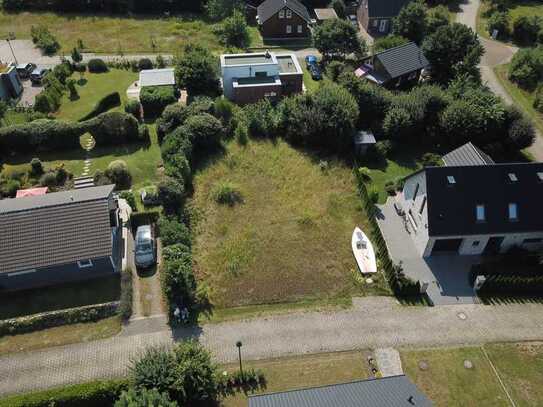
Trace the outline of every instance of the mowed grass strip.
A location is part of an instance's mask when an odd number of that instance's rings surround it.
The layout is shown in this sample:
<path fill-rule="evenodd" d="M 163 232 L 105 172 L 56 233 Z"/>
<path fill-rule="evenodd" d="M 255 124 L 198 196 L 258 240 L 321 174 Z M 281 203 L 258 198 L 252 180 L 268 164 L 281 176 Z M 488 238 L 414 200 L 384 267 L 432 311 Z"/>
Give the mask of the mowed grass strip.
<path fill-rule="evenodd" d="M 367 220 L 362 210 L 351 168 L 339 162 L 329 160 L 327 169 L 321 169 L 317 158 L 293 148 L 283 141 L 251 141 L 245 148 L 232 141 L 227 145 L 225 155 L 194 176 L 195 193 L 191 204 L 195 229 L 194 255 L 197 275 L 201 285 L 206 289 L 212 303 L 219 308 L 268 303 L 291 302 L 313 298 L 327 298 L 380 293 L 388 294 L 382 275 L 375 276 L 375 283 L 370 286 L 361 284 L 350 244 L 352 231 L 356 225 L 367 229 Z M 213 192 L 218 184 L 227 182 L 236 185 L 244 202 L 231 206 L 218 204 L 214 199 Z"/>
<path fill-rule="evenodd" d="M 108 54 L 137 53 L 174 53 L 179 51 L 183 45 L 190 43 L 198 43 L 214 51 L 220 51 L 224 49 L 213 32 L 214 24 L 204 19 L 202 15 L 192 14 L 184 14 L 168 18 L 157 15 L 137 15 L 133 17 L 121 16 L 41 12 L 30 12 L 10 13 L 0 12 L 0 38 L 6 38 L 10 32 L 14 32 L 18 39 L 30 39 L 30 26 L 43 25 L 48 27 L 60 43 L 62 52 L 69 54 L 81 38 L 85 47 L 84 52 L 91 52 Z M 250 27 L 251 46 L 262 46 L 262 40 L 257 28 Z"/>
<path fill-rule="evenodd" d="M 252 368 L 262 370 L 267 381 L 267 388 L 256 393 L 264 393 L 282 391 L 348 382 L 358 380 L 367 379 L 369 371 L 366 367 L 367 365 L 366 359 L 369 352 L 342 352 L 312 355 L 297 357 L 245 362 L 243 364 L 244 369 Z M 224 407 L 247 407 L 247 395 L 237 393 L 235 396 L 227 397 L 223 402 Z M 239 369 L 239 365 L 233 364 L 225 367 L 226 371 L 233 372 Z"/>
<path fill-rule="evenodd" d="M 510 406 L 509 401 L 482 350 L 476 346 L 472 348 L 442 349 L 407 351 L 401 352 L 402 365 L 406 374 L 433 402 L 436 407 L 442 407 L 458 406 L 489 407 Z M 464 364 L 465 359 L 473 363 L 472 369 L 465 369 Z M 427 365 L 427 370 L 422 370 L 418 364 L 424 361 Z"/>

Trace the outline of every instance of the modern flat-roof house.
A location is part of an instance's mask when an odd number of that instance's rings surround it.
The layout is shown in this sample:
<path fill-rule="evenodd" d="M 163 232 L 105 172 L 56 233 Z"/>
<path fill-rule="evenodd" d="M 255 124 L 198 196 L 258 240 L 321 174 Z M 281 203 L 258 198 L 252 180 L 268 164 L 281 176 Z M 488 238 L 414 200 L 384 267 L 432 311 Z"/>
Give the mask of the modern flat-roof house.
<path fill-rule="evenodd" d="M 14 100 L 19 98 L 23 91 L 23 87 L 21 82 L 17 73 L 16 66 L 13 64 L 2 64 L 0 61 L 0 101 L 7 101 Z"/>
<path fill-rule="evenodd" d="M 382 407 L 428 407 L 434 404 L 404 375 L 375 379 L 363 380 L 347 383 L 275 393 L 249 396 L 248 407 Z"/>
<path fill-rule="evenodd" d="M 302 92 L 303 88 L 303 71 L 294 53 L 282 53 L 264 52 L 262 53 L 233 54 L 221 55 L 221 70 L 222 82 L 225 96 L 230 100 L 242 104 L 252 103 L 265 98 L 275 101 L 284 96 Z"/>
<path fill-rule="evenodd" d="M 114 184 L 26 197 L 0 200 L 0 279 L 0 289 L 11 290 L 50 285 L 63 282 L 96 277 L 116 272 L 120 269 L 122 240 L 117 202 L 113 195 Z"/>
<path fill-rule="evenodd" d="M 374 36 L 380 36 L 388 34 L 391 30 L 392 26 L 392 19 L 398 15 L 401 9 L 412 0 L 362 0 L 357 10 L 357 17 L 360 24 L 369 35 Z"/>
<path fill-rule="evenodd" d="M 257 7 L 257 21 L 262 35 L 264 39 L 273 40 L 296 39 L 305 38 L 310 35 L 310 25 L 312 21 L 307 8 L 299 0 L 266 0 Z"/>
<path fill-rule="evenodd" d="M 444 156 L 445 167 L 427 167 L 406 178 L 402 192 L 397 198 L 397 203 L 405 214 L 405 224 L 420 256 L 427 257 L 442 253 L 456 253 L 462 255 L 477 255 L 503 252 L 514 246 L 518 246 L 531 250 L 540 250 L 543 246 L 543 216 L 541 216 L 541 203 L 543 199 L 543 163 L 518 163 L 496 164 L 485 154 L 470 143 Z"/>
<path fill-rule="evenodd" d="M 415 43 L 411 42 L 406 44 L 391 48 L 375 54 L 368 58 L 363 65 L 355 71 L 355 75 L 359 77 L 364 78 L 377 84 L 389 88 L 393 88 L 412 83 L 416 83 L 419 81 L 422 71 L 430 65 L 422 51 Z"/>

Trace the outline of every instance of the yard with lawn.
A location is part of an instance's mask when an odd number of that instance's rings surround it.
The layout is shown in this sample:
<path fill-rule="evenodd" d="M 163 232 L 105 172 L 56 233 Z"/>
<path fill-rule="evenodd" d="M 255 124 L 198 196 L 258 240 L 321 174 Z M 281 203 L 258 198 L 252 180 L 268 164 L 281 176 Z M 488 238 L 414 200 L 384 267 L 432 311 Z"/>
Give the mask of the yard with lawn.
<path fill-rule="evenodd" d="M 356 224 L 363 229 L 368 227 L 351 168 L 347 165 L 332 158 L 318 157 L 312 153 L 298 150 L 281 140 L 271 141 L 251 141 L 244 147 L 233 141 L 227 143 L 224 154 L 217 157 L 195 174 L 193 199 L 190 203 L 194 236 L 194 251 L 195 271 L 200 285 L 216 308 L 316 300 L 329 300 L 374 294 L 385 295 L 391 294 L 382 274 L 376 275 L 372 285 L 364 284 L 351 252 L 351 235 Z M 232 206 L 218 204 L 214 198 L 215 190 L 226 184 L 239 190 L 242 201 Z"/>
<path fill-rule="evenodd" d="M 31 12 L 9 13 L 0 10 L 0 38 L 7 38 L 9 33 L 13 32 L 18 39 L 30 39 L 30 26 L 44 25 L 48 27 L 51 32 L 57 39 L 61 46 L 61 53 L 69 54 L 73 48 L 77 46 L 78 40 L 82 40 L 84 45 L 84 52 L 111 54 L 160 53 L 171 54 L 178 52 L 183 45 L 190 43 L 198 43 L 216 52 L 224 50 L 213 31 L 215 24 L 208 21 L 201 15 L 186 14 L 170 17 L 164 17 L 157 15 L 139 15 L 132 17 L 125 16 L 95 15 L 43 12 Z M 252 26 L 250 30 L 251 46 L 262 46 L 262 39 L 257 28 Z"/>
<path fill-rule="evenodd" d="M 260 369 L 264 373 L 267 383 L 266 388 L 254 394 L 265 393 L 290 390 L 318 386 L 328 385 L 358 380 L 367 379 L 369 374 L 367 367 L 367 357 L 371 352 L 358 351 L 354 352 L 342 352 L 294 357 L 259 361 L 243 362 L 244 369 Z M 224 407 L 247 407 L 247 396 L 243 394 L 236 394 L 225 399 L 223 403 Z M 240 368 L 234 364 L 223 367 L 226 371 L 233 372 Z"/>

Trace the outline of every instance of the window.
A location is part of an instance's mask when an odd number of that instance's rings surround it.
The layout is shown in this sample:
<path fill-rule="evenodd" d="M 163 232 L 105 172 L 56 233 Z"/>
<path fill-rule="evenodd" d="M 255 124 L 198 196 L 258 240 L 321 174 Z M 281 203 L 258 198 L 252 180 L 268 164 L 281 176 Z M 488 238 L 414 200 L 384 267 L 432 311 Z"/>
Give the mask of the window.
<path fill-rule="evenodd" d="M 379 20 L 375 19 L 374 21 L 373 19 L 373 27 L 377 28 L 379 24 Z"/>
<path fill-rule="evenodd" d="M 413 200 L 416 200 L 417 194 L 418 196 L 419 187 L 419 183 L 417 183 L 415 188 L 414 197 L 413 195 Z"/>
<path fill-rule="evenodd" d="M 473 241 L 472 243 L 472 247 L 478 247 L 480 245 L 480 241 Z"/>
<path fill-rule="evenodd" d="M 379 32 L 385 32 L 386 30 L 387 24 L 387 20 L 381 20 L 379 26 Z"/>
<path fill-rule="evenodd" d="M 297 31 L 299 34 L 303 33 L 303 27 L 302 25 L 298 25 L 297 27 Z"/>
<path fill-rule="evenodd" d="M 538 180 L 539 182 L 543 182 L 543 172 L 538 172 L 537 174 Z"/>
<path fill-rule="evenodd" d="M 485 206 L 481 204 L 480 205 L 476 205 L 476 218 L 478 222 L 484 222 L 486 218 L 485 217 Z"/>
<path fill-rule="evenodd" d="M 286 28 L 286 33 L 288 34 L 292 33 L 292 27 L 291 25 L 287 25 Z"/>
<path fill-rule="evenodd" d="M 285 12 L 284 10 L 280 10 L 279 13 L 279 19 L 283 19 L 285 16 Z"/>
<path fill-rule="evenodd" d="M 87 260 L 82 260 L 77 262 L 79 268 L 85 268 L 92 267 L 93 265 L 92 261 L 89 259 Z"/>
<path fill-rule="evenodd" d="M 455 180 L 454 176 L 447 176 L 447 180 L 449 185 L 453 185 L 456 184 L 456 180 Z"/>
<path fill-rule="evenodd" d="M 511 183 L 512 182 L 517 182 L 518 180 L 518 179 L 515 173 L 510 173 L 509 172 L 508 177 Z"/>
<path fill-rule="evenodd" d="M 428 197 L 424 196 L 422 201 L 421 206 L 419 210 L 419 213 L 422 214 L 423 210 L 424 210 L 427 198 Z"/>
<path fill-rule="evenodd" d="M 526 238 L 528 239 L 524 239 L 522 243 L 525 244 L 532 244 L 539 243 L 543 242 L 543 238 Z"/>
<path fill-rule="evenodd" d="M 264 97 L 276 97 L 277 95 L 277 93 L 275 92 L 268 92 L 264 94 Z"/>
<path fill-rule="evenodd" d="M 267 77 L 267 72 L 265 71 L 258 71 L 260 72 L 255 72 L 255 77 Z"/>
<path fill-rule="evenodd" d="M 292 12 L 289 8 L 287 11 L 286 9 L 286 17 L 287 19 L 291 19 L 292 17 Z"/>
<path fill-rule="evenodd" d="M 510 203 L 508 207 L 508 211 L 509 219 L 510 221 L 514 221 L 518 220 L 518 216 L 517 205 L 516 203 Z"/>

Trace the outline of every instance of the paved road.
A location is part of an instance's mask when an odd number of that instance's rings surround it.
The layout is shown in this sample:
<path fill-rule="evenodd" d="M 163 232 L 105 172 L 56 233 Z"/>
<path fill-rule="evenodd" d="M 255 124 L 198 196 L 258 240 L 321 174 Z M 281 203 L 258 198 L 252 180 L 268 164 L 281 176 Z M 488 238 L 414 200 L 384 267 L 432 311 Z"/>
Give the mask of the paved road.
<path fill-rule="evenodd" d="M 257 319 L 216 324 L 208 324 L 198 328 L 187 328 L 174 332 L 173 339 L 179 340 L 191 337 L 197 338 L 212 351 L 218 362 L 234 362 L 237 357 L 236 341 L 240 339 L 243 343 L 242 351 L 244 359 L 257 359 L 309 353 L 382 347 L 417 347 L 477 344 L 488 342 L 535 340 L 543 338 L 543 304 L 522 304 L 491 306 L 473 305 L 459 305 L 436 307 L 401 307 L 394 299 L 385 297 L 370 297 L 355 300 L 353 309 L 336 312 L 300 312 Z M 76 344 L 33 352 L 0 357 L 0 394 L 33 390 L 93 379 L 112 377 L 124 374 L 129 360 L 147 344 L 173 344 L 170 330 L 146 334 L 136 334 L 87 343 Z"/>
<path fill-rule="evenodd" d="M 482 79 L 485 84 L 497 95 L 501 97 L 507 104 L 513 104 L 513 100 L 505 89 L 500 83 L 493 70 L 497 66 L 509 62 L 513 56 L 519 49 L 497 41 L 480 38 L 481 42 L 485 49 L 485 53 L 482 58 L 480 66 Z M 457 22 L 465 24 L 476 31 L 476 22 L 477 12 L 480 6 L 480 0 L 468 0 L 459 6 L 461 10 L 457 15 Z M 543 161 L 543 137 L 536 128 L 536 138 L 535 142 L 528 150 L 536 161 Z"/>

